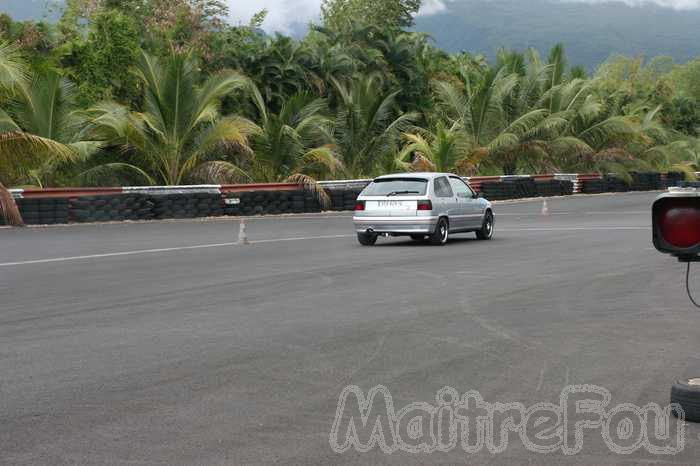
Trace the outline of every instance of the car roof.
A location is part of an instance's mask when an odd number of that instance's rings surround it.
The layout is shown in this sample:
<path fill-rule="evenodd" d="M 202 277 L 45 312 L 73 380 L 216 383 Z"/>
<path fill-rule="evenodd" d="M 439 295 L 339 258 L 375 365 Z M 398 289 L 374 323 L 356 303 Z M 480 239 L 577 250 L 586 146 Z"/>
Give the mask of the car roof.
<path fill-rule="evenodd" d="M 426 172 L 407 172 L 405 173 L 397 173 L 389 175 L 385 175 L 374 178 L 377 179 L 403 178 L 432 179 L 441 176 L 458 176 L 450 173 Z"/>

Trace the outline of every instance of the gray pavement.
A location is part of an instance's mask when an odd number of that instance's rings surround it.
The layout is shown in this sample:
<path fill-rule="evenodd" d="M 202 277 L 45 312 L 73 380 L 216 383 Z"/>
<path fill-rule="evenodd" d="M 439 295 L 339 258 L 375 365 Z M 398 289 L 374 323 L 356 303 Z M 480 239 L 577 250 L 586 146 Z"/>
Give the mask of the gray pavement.
<path fill-rule="evenodd" d="M 12 229 L 0 229 L 0 464 L 455 464 L 697 464 L 700 457 L 699 426 L 688 424 L 685 450 L 677 456 L 656 456 L 642 450 L 629 455 L 612 454 L 595 431 L 587 433 L 583 450 L 575 456 L 531 453 L 517 442 L 497 456 L 485 451 L 471 455 L 461 450 L 429 454 L 333 452 L 328 441 L 340 390 L 353 383 L 365 390 L 382 383 L 391 391 L 397 409 L 413 401 L 434 401 L 436 391 L 448 385 L 462 392 L 478 390 L 488 402 L 557 402 L 562 389 L 569 384 L 595 384 L 609 389 L 615 403 L 667 403 L 671 382 L 684 376 L 700 374 L 700 312 L 691 308 L 682 285 L 684 267 L 652 249 L 650 225 L 651 193 L 549 199 L 550 216 L 540 216 L 541 201 L 497 205 L 497 234 L 492 242 L 478 242 L 470 235 L 458 236 L 446 247 L 432 247 L 401 239 L 382 240 L 372 249 L 357 245 L 348 214 L 248 220 L 249 247 L 237 245 L 237 219 Z"/>

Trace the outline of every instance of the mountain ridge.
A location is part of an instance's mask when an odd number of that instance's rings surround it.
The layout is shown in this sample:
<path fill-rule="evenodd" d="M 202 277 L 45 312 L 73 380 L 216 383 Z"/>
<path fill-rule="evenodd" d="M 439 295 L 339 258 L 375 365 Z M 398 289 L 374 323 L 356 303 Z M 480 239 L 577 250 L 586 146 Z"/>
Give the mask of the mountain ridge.
<path fill-rule="evenodd" d="M 522 50 L 530 46 L 545 52 L 558 42 L 564 44 L 571 62 L 593 68 L 614 54 L 651 57 L 661 55 L 671 56 L 678 62 L 685 62 L 700 55 L 700 10 L 676 10 L 652 4 L 634 7 L 621 2 L 599 3 L 594 4 L 545 0 L 468 0 L 447 3 L 448 10 L 429 16 L 417 17 L 416 29 L 431 35 L 439 47 L 451 52 L 467 51 L 493 57 L 498 49 L 502 47 Z"/>

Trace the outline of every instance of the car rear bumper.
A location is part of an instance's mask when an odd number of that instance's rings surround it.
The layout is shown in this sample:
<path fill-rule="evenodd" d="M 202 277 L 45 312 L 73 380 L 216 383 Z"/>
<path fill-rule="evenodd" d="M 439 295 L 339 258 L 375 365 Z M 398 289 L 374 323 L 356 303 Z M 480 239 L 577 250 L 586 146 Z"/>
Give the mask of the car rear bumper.
<path fill-rule="evenodd" d="M 365 232 L 368 230 L 379 233 L 416 234 L 433 234 L 439 217 L 419 217 L 415 216 L 409 217 L 362 217 L 354 216 L 353 221 L 357 232 Z"/>

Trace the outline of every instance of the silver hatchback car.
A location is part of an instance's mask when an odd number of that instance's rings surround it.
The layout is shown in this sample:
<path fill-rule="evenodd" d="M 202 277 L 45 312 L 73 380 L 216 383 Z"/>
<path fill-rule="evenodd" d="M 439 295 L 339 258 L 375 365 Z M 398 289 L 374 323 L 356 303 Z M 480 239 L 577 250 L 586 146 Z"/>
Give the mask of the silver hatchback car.
<path fill-rule="evenodd" d="M 491 203 L 477 195 L 461 177 L 447 173 L 405 173 L 384 176 L 377 178 L 364 189 L 358 198 L 353 219 L 359 242 L 363 245 L 375 245 L 378 236 L 408 236 L 417 241 L 427 240 L 433 245 L 443 245 L 447 243 L 449 235 L 453 233 L 476 232 L 477 239 L 486 240 L 492 239 L 494 232 L 494 215 Z"/>

